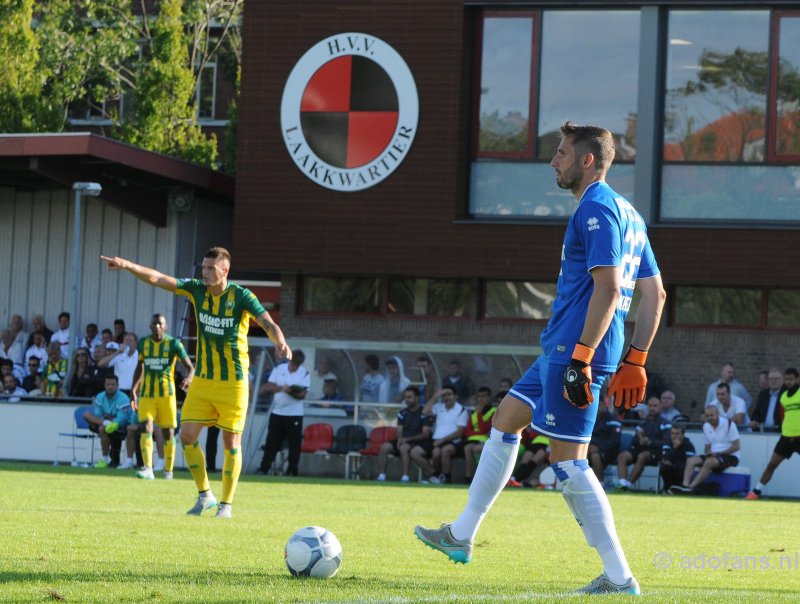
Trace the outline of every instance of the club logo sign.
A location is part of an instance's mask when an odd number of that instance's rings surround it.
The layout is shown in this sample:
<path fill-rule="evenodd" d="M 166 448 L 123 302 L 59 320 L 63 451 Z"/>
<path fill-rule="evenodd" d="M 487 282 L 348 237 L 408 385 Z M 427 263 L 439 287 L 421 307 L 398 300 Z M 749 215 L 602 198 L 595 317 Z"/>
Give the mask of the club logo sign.
<path fill-rule="evenodd" d="M 408 154 L 416 133 L 419 111 L 419 103 L 416 86 L 410 70 L 400 55 L 384 41 L 364 33 L 342 33 L 320 41 L 304 54 L 290 73 L 284 89 L 281 106 L 281 124 L 287 150 L 298 168 L 310 179 L 322 187 L 343 192 L 359 191 L 376 185 L 393 173 Z"/>

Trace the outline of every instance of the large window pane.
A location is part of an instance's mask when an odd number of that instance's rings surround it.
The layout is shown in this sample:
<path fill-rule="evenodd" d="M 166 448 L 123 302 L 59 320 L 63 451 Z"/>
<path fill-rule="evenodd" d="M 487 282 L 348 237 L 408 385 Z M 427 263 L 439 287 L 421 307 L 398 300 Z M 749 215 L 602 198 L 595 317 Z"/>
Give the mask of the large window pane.
<path fill-rule="evenodd" d="M 577 206 L 577 201 L 571 191 L 559 189 L 555 183 L 554 168 L 542 163 L 480 162 L 475 162 L 472 166 L 470 177 L 470 212 L 474 217 L 523 218 L 561 218 L 570 216 Z M 613 163 L 607 178 L 609 184 L 629 201 L 633 202 L 634 165 Z"/>
<path fill-rule="evenodd" d="M 467 315 L 469 302 L 471 295 L 471 287 L 469 282 L 464 280 L 449 279 L 393 278 L 389 280 L 388 297 L 388 312 L 393 313 L 411 315 L 462 317 Z"/>
<path fill-rule="evenodd" d="M 675 294 L 675 324 L 691 324 L 744 326 L 759 327 L 761 320 L 761 303 L 762 291 L 739 288 L 687 287 L 677 287 Z"/>
<path fill-rule="evenodd" d="M 769 291 L 768 315 L 767 324 L 770 327 L 800 327 L 800 289 L 774 289 Z"/>
<path fill-rule="evenodd" d="M 487 281 L 485 295 L 485 318 L 513 318 L 543 320 L 549 319 L 551 315 L 552 303 L 556 294 L 556 283 L 502 281 Z"/>
<path fill-rule="evenodd" d="M 799 221 L 798 202 L 800 198 L 800 168 L 794 166 L 738 165 L 696 165 L 668 164 L 663 167 L 661 209 L 660 215 L 662 219 L 705 219 L 795 222 Z"/>
<path fill-rule="evenodd" d="M 791 17 L 782 17 L 779 22 L 779 38 L 777 86 L 777 114 L 775 138 L 776 152 L 780 155 L 800 155 L 800 15 Z"/>
<path fill-rule="evenodd" d="M 348 278 L 306 277 L 303 282 L 303 310 L 313 312 L 377 313 L 380 309 L 380 295 L 379 280 L 375 278 Z"/>
<path fill-rule="evenodd" d="M 669 161 L 759 162 L 763 160 L 765 153 L 765 123 L 768 68 L 769 12 L 765 10 L 753 11 L 671 11 L 669 17 L 669 39 L 666 88 L 664 138 L 664 160 Z"/>
<path fill-rule="evenodd" d="M 610 130 L 617 140 L 617 161 L 635 158 L 636 113 L 638 93 L 638 68 L 640 13 L 636 11 L 544 11 L 542 19 L 541 71 L 539 88 L 538 139 L 537 158 L 549 161 L 553 156 L 561 138 L 559 128 L 566 119 L 579 123 L 599 125 Z M 598 32 L 613 32 L 613 35 L 598 35 Z"/>
<path fill-rule="evenodd" d="M 483 21 L 483 42 L 481 62 L 481 79 L 479 109 L 479 154 L 531 157 L 530 126 L 530 106 L 531 62 L 533 31 L 533 16 L 522 16 L 510 14 L 501 16 L 486 16 Z"/>

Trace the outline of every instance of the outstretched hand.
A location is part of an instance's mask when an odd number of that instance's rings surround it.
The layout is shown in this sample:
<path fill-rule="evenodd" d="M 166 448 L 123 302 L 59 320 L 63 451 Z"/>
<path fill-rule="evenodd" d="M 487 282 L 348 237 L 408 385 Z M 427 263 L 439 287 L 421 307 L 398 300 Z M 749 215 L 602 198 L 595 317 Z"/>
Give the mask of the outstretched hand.
<path fill-rule="evenodd" d="M 101 255 L 100 257 L 102 261 L 106 263 L 108 270 L 116 271 L 121 270 L 125 268 L 124 264 L 125 260 L 119 257 L 108 257 Z"/>
<path fill-rule="evenodd" d="M 277 358 L 280 359 L 284 358 L 289 362 L 292 358 L 292 352 L 289 346 L 284 342 L 275 345 L 275 350 Z"/>

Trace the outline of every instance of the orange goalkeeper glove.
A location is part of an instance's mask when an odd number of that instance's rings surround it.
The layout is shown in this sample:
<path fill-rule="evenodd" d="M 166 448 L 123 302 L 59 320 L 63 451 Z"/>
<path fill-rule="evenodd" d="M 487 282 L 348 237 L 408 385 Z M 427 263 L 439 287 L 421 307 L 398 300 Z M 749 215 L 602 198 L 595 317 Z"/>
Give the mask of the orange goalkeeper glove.
<path fill-rule="evenodd" d="M 611 379 L 608 390 L 608 394 L 613 400 L 615 406 L 629 410 L 644 401 L 647 376 L 644 367 L 647 357 L 647 351 L 643 351 L 631 345 L 622 362 Z"/>
<path fill-rule="evenodd" d="M 575 345 L 570 364 L 563 377 L 563 395 L 566 400 L 580 409 L 584 409 L 594 400 L 591 390 L 592 376 L 590 363 L 595 353 L 593 349 L 579 342 Z"/>

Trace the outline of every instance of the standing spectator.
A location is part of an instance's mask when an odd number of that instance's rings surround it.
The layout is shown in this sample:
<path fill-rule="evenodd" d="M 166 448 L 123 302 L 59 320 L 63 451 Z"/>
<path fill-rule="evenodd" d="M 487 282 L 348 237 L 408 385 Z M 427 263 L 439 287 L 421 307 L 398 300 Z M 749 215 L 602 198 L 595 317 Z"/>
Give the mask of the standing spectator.
<path fill-rule="evenodd" d="M 338 381 L 337 375 L 330 371 L 330 361 L 328 357 L 323 356 L 319 358 L 316 369 L 310 373 L 311 384 L 306 399 L 310 401 L 322 400 L 324 395 L 323 388 L 325 381 L 329 380 Z"/>
<path fill-rule="evenodd" d="M 605 469 L 608 465 L 616 462 L 621 442 L 622 424 L 606 403 L 602 397 L 598 404 L 597 416 L 588 450 L 588 457 L 589 463 L 599 482 L 603 483 Z"/>
<path fill-rule="evenodd" d="M 758 391 L 760 391 L 769 388 L 769 384 L 768 380 L 769 374 L 769 370 L 763 370 L 759 372 L 757 377 Z"/>
<path fill-rule="evenodd" d="M 452 386 L 455 390 L 458 400 L 465 405 L 470 405 L 475 388 L 470 378 L 463 374 L 461 363 L 457 359 L 453 359 L 448 364 L 448 375 L 443 379 L 442 386 Z"/>
<path fill-rule="evenodd" d="M 87 349 L 91 360 L 96 363 L 96 359 L 94 357 L 94 353 L 96 346 L 104 344 L 102 337 L 99 333 L 97 324 L 93 323 L 88 323 L 86 326 L 85 335 L 81 340 L 79 346 Z"/>
<path fill-rule="evenodd" d="M 302 350 L 296 350 L 288 363 L 277 365 L 272 371 L 268 379 L 267 388 L 274 396 L 269 418 L 268 431 L 262 460 L 258 472 L 267 475 L 284 440 L 287 439 L 289 452 L 287 474 L 293 476 L 299 475 L 299 463 L 302 440 L 304 407 L 303 403 L 310 385 L 310 375 L 302 365 L 306 357 Z"/>
<path fill-rule="evenodd" d="M 37 381 L 41 376 L 41 361 L 38 356 L 31 356 L 28 360 L 22 383 L 22 388 L 29 392 L 39 388 Z"/>
<path fill-rule="evenodd" d="M 48 356 L 47 343 L 43 333 L 39 331 L 31 333 L 31 338 L 32 342 L 25 352 L 25 361 L 26 363 L 31 356 L 37 356 L 40 360 L 40 365 L 43 366 L 47 363 Z"/>
<path fill-rule="evenodd" d="M 410 450 L 419 444 L 430 442 L 431 428 L 428 418 L 423 415 L 423 408 L 420 402 L 420 390 L 415 386 L 408 386 L 404 392 L 405 408 L 400 410 L 397 415 L 397 440 L 381 444 L 378 457 L 378 481 L 385 481 L 389 455 L 399 455 L 401 459 L 402 471 L 401 482 L 409 482 L 410 458 Z"/>
<path fill-rule="evenodd" d="M 22 346 L 18 341 L 14 339 L 13 333 L 11 329 L 3 329 L 0 338 L 0 359 L 9 359 L 15 366 L 22 367 L 24 360 L 24 350 Z"/>
<path fill-rule="evenodd" d="M 384 362 L 387 370 L 387 374 L 380 387 L 379 394 L 379 402 L 384 403 L 397 403 L 401 401 L 406 387 L 410 386 L 410 379 L 405 375 L 403 361 L 397 356 L 392 356 Z"/>
<path fill-rule="evenodd" d="M 64 383 L 67 373 L 67 360 L 61 356 L 61 348 L 58 342 L 52 341 L 48 346 L 48 361 L 45 367 L 44 373 L 45 381 L 45 395 L 57 398 L 62 397 Z"/>
<path fill-rule="evenodd" d="M 104 381 L 104 390 L 95 397 L 93 410 L 84 412 L 84 418 L 89 425 L 89 429 L 100 436 L 102 458 L 95 464 L 95 468 L 107 468 L 111 463 L 110 449 L 111 445 L 111 435 L 120 428 L 126 428 L 130 422 L 132 411 L 129 398 L 118 389 L 118 379 L 116 375 L 109 375 Z"/>
<path fill-rule="evenodd" d="M 722 365 L 720 372 L 720 378 L 708 386 L 705 403 L 707 405 L 716 399 L 717 387 L 721 384 L 727 384 L 731 394 L 744 400 L 747 408 L 752 404 L 752 398 L 750 394 L 743 384 L 735 377 L 735 370 L 732 363 L 728 362 Z"/>
<path fill-rule="evenodd" d="M 716 399 L 707 404 L 707 406 L 713 406 L 718 408 L 721 416 L 730 420 L 739 428 L 749 430 L 750 419 L 747 413 L 747 406 L 745 402 L 742 398 L 731 394 L 730 384 L 726 383 L 720 383 L 716 389 Z"/>
<path fill-rule="evenodd" d="M 768 373 L 767 378 L 768 387 L 759 391 L 751 418 L 750 427 L 755 430 L 761 429 L 770 431 L 777 430 L 780 424 L 778 417 L 779 407 L 780 409 L 779 400 L 784 388 L 784 376 L 780 369 L 776 368 L 771 368 Z"/>
<path fill-rule="evenodd" d="M 456 456 L 463 456 L 463 444 L 461 438 L 468 421 L 468 413 L 461 403 L 457 401 L 457 395 L 454 387 L 449 385 L 443 387 L 428 400 L 423 409 L 423 415 L 435 421 L 434 425 L 430 452 L 424 451 L 420 445 L 413 448 L 411 452 L 411 457 L 428 475 L 428 481 L 435 484 L 451 482 L 451 459 Z M 431 460 L 426 459 L 429 452 Z"/>
<path fill-rule="evenodd" d="M 476 399 L 476 405 L 473 411 L 469 415 L 468 421 L 463 433 L 465 468 L 465 484 L 471 484 L 477 464 L 477 460 L 490 433 L 492 418 L 497 409 L 493 402 L 490 388 L 483 386 L 478 389 Z"/>
<path fill-rule="evenodd" d="M 17 342 L 23 351 L 27 349 L 28 345 L 29 334 L 24 329 L 24 322 L 22 316 L 18 314 L 12 314 L 10 322 L 10 327 L 15 342 Z"/>
<path fill-rule="evenodd" d="M 111 347 L 107 346 L 107 350 L 112 350 L 114 354 L 107 354 L 102 360 L 98 361 L 98 367 L 103 368 L 113 368 L 114 372 L 119 377 L 119 388 L 130 398 L 132 394 L 132 389 L 134 376 L 138 363 L 137 345 L 138 339 L 134 333 L 129 332 L 124 335 L 123 344 L 115 350 Z"/>
<path fill-rule="evenodd" d="M 101 339 L 104 347 L 107 347 L 108 344 L 114 342 L 115 344 L 114 337 L 112 331 L 108 328 L 104 328 L 101 332 Z"/>
<path fill-rule="evenodd" d="M 117 344 L 122 345 L 124 344 L 124 337 L 126 332 L 126 328 L 125 321 L 119 318 L 114 320 L 113 325 L 113 339 Z"/>
<path fill-rule="evenodd" d="M 660 475 L 663 481 L 663 491 L 669 493 L 672 486 L 682 482 L 685 468 L 687 461 L 690 457 L 695 456 L 695 448 L 691 441 L 685 437 L 685 427 L 682 425 L 672 425 L 670 432 L 670 441 L 664 445 L 663 453 L 661 459 L 659 469 Z"/>
<path fill-rule="evenodd" d="M 61 354 L 62 358 L 67 359 L 69 354 L 70 330 L 70 314 L 67 312 L 61 312 L 58 316 L 59 329 L 53 333 L 50 339 L 50 342 L 57 342 L 61 347 Z"/>
<path fill-rule="evenodd" d="M 705 442 L 704 455 L 691 457 L 687 460 L 681 485 L 673 485 L 670 489 L 670 493 L 677 494 L 691 494 L 712 472 L 721 473 L 729 467 L 735 467 L 739 463 L 740 438 L 736 425 L 724 417 L 720 417 L 718 407 L 710 405 L 705 408 L 706 421 L 703 425 L 703 430 Z M 700 470 L 696 477 L 692 479 L 693 472 L 700 465 Z"/>
<path fill-rule="evenodd" d="M 94 366 L 89 356 L 89 349 L 82 347 L 75 349 L 73 364 L 71 372 L 67 380 L 68 388 L 68 395 L 72 397 L 92 397 L 95 393 L 95 378 Z"/>
<path fill-rule="evenodd" d="M 784 373 L 784 385 L 785 389 L 780 396 L 780 403 L 782 412 L 781 435 L 774 449 L 771 457 L 756 486 L 746 497 L 750 500 L 759 499 L 765 487 L 771 479 L 774 472 L 783 461 L 790 458 L 795 452 L 800 453 L 800 372 L 794 367 L 786 369 Z"/>
<path fill-rule="evenodd" d="M 419 374 L 419 387 L 421 399 L 421 404 L 425 404 L 429 395 L 433 393 L 436 388 L 437 381 L 434 369 L 430 362 L 429 357 L 422 355 L 416 359 L 416 367 Z"/>
<path fill-rule="evenodd" d="M 622 490 L 628 490 L 636 482 L 646 466 L 650 465 L 654 466 L 658 464 L 663 453 L 663 446 L 669 442 L 671 425 L 664 420 L 660 412 L 661 402 L 658 397 L 651 397 L 647 403 L 649 414 L 641 425 L 637 426 L 634 438 L 628 450 L 620 452 L 617 458 L 618 478 L 619 485 Z M 634 468 L 628 477 L 628 465 L 634 462 Z"/>
<path fill-rule="evenodd" d="M 33 333 L 39 332 L 44 339 L 44 347 L 48 344 L 53 333 L 46 325 L 43 315 L 39 314 L 34 314 L 31 319 L 32 332 L 26 345 L 26 349 L 30 347 L 34 342 L 33 337 Z"/>
<path fill-rule="evenodd" d="M 377 403 L 380 399 L 380 389 L 385 379 L 383 375 L 379 372 L 380 362 L 378 356 L 373 354 L 367 354 L 365 357 L 365 363 L 366 367 L 365 374 L 360 384 L 361 402 Z"/>
<path fill-rule="evenodd" d="M 107 366 L 107 362 L 101 367 L 99 363 L 107 356 L 111 356 L 119 350 L 119 345 L 114 342 L 109 340 L 106 344 L 102 344 L 95 347 L 94 356 L 96 360 L 93 367 L 94 391 L 94 395 L 98 394 L 104 390 L 105 378 L 109 375 L 115 375 L 113 368 Z"/>
<path fill-rule="evenodd" d="M 675 421 L 675 418 L 683 414 L 676 408 L 676 396 L 674 392 L 670 390 L 664 390 L 660 396 L 661 407 L 660 412 L 665 421 L 670 422 Z"/>

